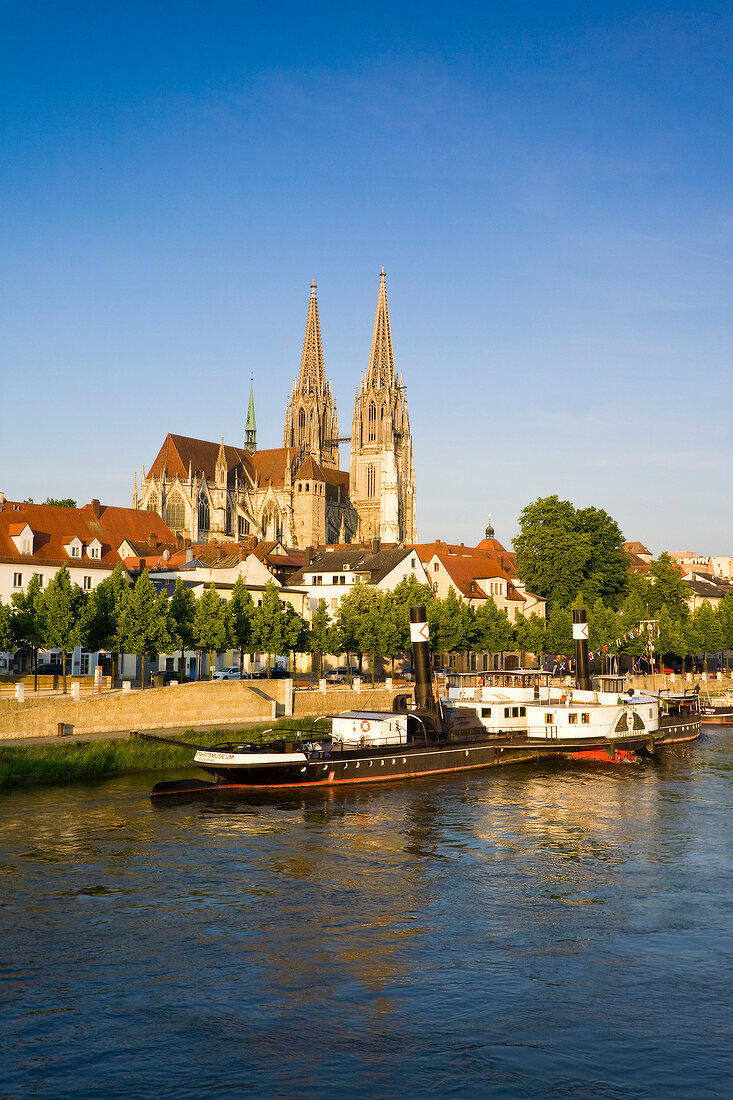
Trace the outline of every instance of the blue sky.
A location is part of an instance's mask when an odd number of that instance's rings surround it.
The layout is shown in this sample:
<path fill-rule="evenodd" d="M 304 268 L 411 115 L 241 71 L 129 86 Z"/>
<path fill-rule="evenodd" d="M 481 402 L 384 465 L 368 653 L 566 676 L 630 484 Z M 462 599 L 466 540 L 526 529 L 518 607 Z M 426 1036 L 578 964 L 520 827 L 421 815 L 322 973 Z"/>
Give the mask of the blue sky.
<path fill-rule="evenodd" d="M 254 373 L 259 445 L 280 446 L 288 388 L 298 371 L 311 277 L 316 277 L 325 356 L 344 435 L 349 433 L 358 374 L 367 365 L 380 267 L 386 267 L 396 360 L 407 385 L 415 450 L 419 538 L 476 542 L 491 511 L 497 536 L 509 546 L 523 505 L 548 493 L 610 511 L 628 538 L 662 548 L 733 554 L 731 402 L 733 215 L 731 147 L 733 23 L 729 4 L 405 4 L 77 3 L 0 2 L 2 294 L 0 486 L 11 499 L 68 496 L 128 505 L 135 471 L 150 465 L 167 431 L 242 443 L 250 374 Z"/>

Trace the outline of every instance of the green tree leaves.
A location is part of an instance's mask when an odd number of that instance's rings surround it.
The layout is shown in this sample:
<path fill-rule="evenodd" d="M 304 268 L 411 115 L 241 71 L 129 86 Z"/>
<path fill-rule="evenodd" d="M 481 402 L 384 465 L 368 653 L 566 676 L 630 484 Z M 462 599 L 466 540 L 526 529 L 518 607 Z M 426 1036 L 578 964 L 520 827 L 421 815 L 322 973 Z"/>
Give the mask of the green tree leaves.
<path fill-rule="evenodd" d="M 524 508 L 519 518 L 520 532 L 514 541 L 518 574 L 528 590 L 546 600 L 548 604 L 568 608 L 582 590 L 590 603 L 601 597 L 609 606 L 616 606 L 626 589 L 627 571 L 627 556 L 622 548 L 623 536 L 615 521 L 604 511 L 593 507 L 578 510 L 568 501 L 562 501 L 556 496 L 541 498 Z"/>

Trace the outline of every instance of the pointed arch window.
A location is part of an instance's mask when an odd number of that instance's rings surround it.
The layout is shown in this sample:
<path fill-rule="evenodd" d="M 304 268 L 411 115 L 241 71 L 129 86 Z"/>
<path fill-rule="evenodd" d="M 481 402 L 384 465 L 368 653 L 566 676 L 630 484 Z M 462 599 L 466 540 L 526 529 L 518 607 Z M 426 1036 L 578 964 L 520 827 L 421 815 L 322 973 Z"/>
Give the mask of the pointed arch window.
<path fill-rule="evenodd" d="M 202 493 L 199 498 L 198 513 L 198 525 L 199 531 L 208 531 L 210 527 L 210 514 L 209 503 L 205 493 Z"/>
<path fill-rule="evenodd" d="M 377 415 L 376 404 L 371 402 L 368 409 L 368 442 L 374 442 L 376 439 L 376 427 Z"/>
<path fill-rule="evenodd" d="M 373 499 L 376 495 L 376 485 L 375 466 L 370 464 L 367 468 L 366 474 L 367 490 L 366 494 L 368 499 Z"/>
<path fill-rule="evenodd" d="M 303 445 L 305 440 L 306 422 L 306 417 L 305 410 L 301 408 L 298 414 L 298 445 Z"/>
<path fill-rule="evenodd" d="M 183 499 L 177 490 L 168 498 L 166 510 L 166 521 L 168 526 L 175 531 L 182 531 L 185 525 L 185 505 Z"/>
<path fill-rule="evenodd" d="M 157 493 L 152 491 L 148 498 L 146 509 L 152 513 L 157 511 L 158 501 Z"/>
<path fill-rule="evenodd" d="M 225 533 L 231 536 L 233 532 L 233 514 L 231 504 L 228 500 L 227 502 L 226 509 L 226 514 Z"/>

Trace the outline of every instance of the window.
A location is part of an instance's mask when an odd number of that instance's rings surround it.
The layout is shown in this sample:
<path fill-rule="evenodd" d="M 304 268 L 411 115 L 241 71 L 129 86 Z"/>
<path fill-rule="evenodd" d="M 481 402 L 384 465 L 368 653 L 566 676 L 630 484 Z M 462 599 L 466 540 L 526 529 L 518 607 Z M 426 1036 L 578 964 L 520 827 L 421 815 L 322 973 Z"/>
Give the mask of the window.
<path fill-rule="evenodd" d="M 411 567 L 412 569 L 416 568 L 416 559 L 417 558 L 413 557 L 411 559 Z"/>
<path fill-rule="evenodd" d="M 28 538 L 24 538 L 22 541 L 22 546 L 21 553 L 24 555 L 32 555 L 32 549 L 31 540 Z"/>
<path fill-rule="evenodd" d="M 504 707 L 504 717 L 509 719 L 510 715 L 510 708 L 506 707 L 505 709 Z"/>
<path fill-rule="evenodd" d="M 322 575 L 315 575 L 314 578 L 314 584 L 317 585 L 321 585 L 323 579 Z"/>
<path fill-rule="evenodd" d="M 481 717 L 491 717 L 491 707 L 481 707 Z"/>
<path fill-rule="evenodd" d="M 375 467 L 370 464 L 367 468 L 367 499 L 373 499 L 376 494 L 376 484 Z"/>
<path fill-rule="evenodd" d="M 339 578 L 339 584 L 341 585 L 345 585 L 346 579 L 345 575 L 341 575 Z"/>
<path fill-rule="evenodd" d="M 334 585 L 338 585 L 339 583 L 339 579 L 341 579 L 337 576 L 333 576 L 332 579 L 332 584 Z"/>
<path fill-rule="evenodd" d="M 590 716 L 589 712 L 582 712 L 581 716 L 581 720 L 582 724 L 590 724 Z"/>
<path fill-rule="evenodd" d="M 35 573 L 34 576 L 38 583 L 39 587 L 42 587 L 43 583 L 43 575 L 41 574 Z"/>
<path fill-rule="evenodd" d="M 551 713 L 545 713 L 544 719 L 546 725 L 554 725 L 554 713 L 550 712 Z"/>
<path fill-rule="evenodd" d="M 240 516 L 238 519 L 238 535 L 240 539 L 244 537 L 250 533 L 250 525 L 249 521 L 244 517 Z"/>
<path fill-rule="evenodd" d="M 168 500 L 166 510 L 166 521 L 169 527 L 173 530 L 183 530 L 185 523 L 185 508 L 183 499 L 179 493 L 175 491 Z"/>
<path fill-rule="evenodd" d="M 512 717 L 515 718 L 519 717 L 519 708 L 517 707 L 512 707 Z"/>
<path fill-rule="evenodd" d="M 577 713 L 572 712 L 568 714 L 568 724 L 577 724 Z"/>
<path fill-rule="evenodd" d="M 75 558 L 79 558 L 81 556 L 80 547 L 78 544 L 73 544 L 71 547 L 71 556 Z"/>
<path fill-rule="evenodd" d="M 82 651 L 80 655 L 80 661 L 79 674 L 83 676 L 89 675 L 90 671 L 90 653 L 88 652 Z"/>
<path fill-rule="evenodd" d="M 86 591 L 90 591 L 92 587 L 92 580 L 91 576 L 83 576 L 83 589 Z"/>
<path fill-rule="evenodd" d="M 435 562 L 433 566 L 434 572 L 438 572 L 439 570 L 439 563 L 437 562 Z"/>
<path fill-rule="evenodd" d="M 199 497 L 198 514 L 198 526 L 200 531 L 208 531 L 210 526 L 210 510 L 207 496 L 203 493 Z"/>
<path fill-rule="evenodd" d="M 156 512 L 157 510 L 158 499 L 156 493 L 152 492 L 148 499 L 147 506 L 147 510 L 151 512 Z"/>
<path fill-rule="evenodd" d="M 305 486 L 305 491 L 307 494 L 310 490 L 310 488 L 309 483 L 306 483 Z"/>
<path fill-rule="evenodd" d="M 92 559 L 99 559 L 99 548 L 95 546 L 91 547 L 89 552 Z"/>
<path fill-rule="evenodd" d="M 369 406 L 368 413 L 368 442 L 372 442 L 376 440 L 376 421 L 377 415 L 376 410 L 376 406 L 373 401 Z"/>
<path fill-rule="evenodd" d="M 233 514 L 230 501 L 227 501 L 226 510 L 225 531 L 227 535 L 232 535 L 233 531 Z"/>
<path fill-rule="evenodd" d="M 23 575 L 19 572 L 14 572 L 13 586 L 16 588 L 21 588 L 23 583 Z"/>

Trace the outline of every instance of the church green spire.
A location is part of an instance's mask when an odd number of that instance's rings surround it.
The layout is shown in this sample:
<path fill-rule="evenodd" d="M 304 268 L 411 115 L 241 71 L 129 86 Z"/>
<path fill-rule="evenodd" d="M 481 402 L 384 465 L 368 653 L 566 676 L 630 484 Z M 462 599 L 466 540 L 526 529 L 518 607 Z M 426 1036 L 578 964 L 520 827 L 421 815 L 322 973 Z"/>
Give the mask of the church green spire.
<path fill-rule="evenodd" d="M 248 412 L 247 416 L 245 432 L 245 448 L 251 455 L 257 450 L 256 438 L 256 427 L 255 412 L 253 390 L 253 378 L 251 382 Z"/>

